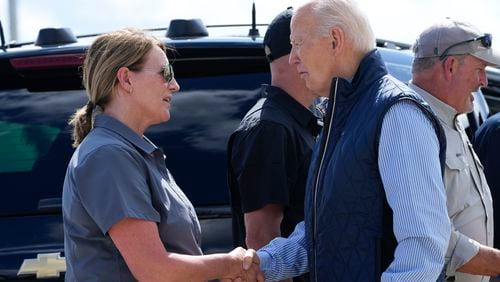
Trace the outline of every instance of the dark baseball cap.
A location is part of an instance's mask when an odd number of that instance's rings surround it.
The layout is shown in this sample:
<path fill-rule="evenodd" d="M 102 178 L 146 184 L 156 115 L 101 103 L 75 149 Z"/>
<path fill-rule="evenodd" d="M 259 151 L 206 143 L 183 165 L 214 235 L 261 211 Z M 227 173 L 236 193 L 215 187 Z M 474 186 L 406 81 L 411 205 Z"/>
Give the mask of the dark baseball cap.
<path fill-rule="evenodd" d="M 479 31 L 476 27 L 469 23 L 450 19 L 446 19 L 429 27 L 420 34 L 413 47 L 413 50 L 416 58 L 437 57 L 443 57 L 447 55 L 463 55 L 467 54 L 478 58 L 484 61 L 489 65 L 496 66 L 500 65 L 500 52 L 492 48 L 492 38 L 491 34 L 483 33 Z"/>
<path fill-rule="evenodd" d="M 271 62 L 285 55 L 287 55 L 291 52 L 290 35 L 290 24 L 293 13 L 293 7 L 288 7 L 287 9 L 276 16 L 269 25 L 265 34 L 263 42 L 267 59 Z"/>

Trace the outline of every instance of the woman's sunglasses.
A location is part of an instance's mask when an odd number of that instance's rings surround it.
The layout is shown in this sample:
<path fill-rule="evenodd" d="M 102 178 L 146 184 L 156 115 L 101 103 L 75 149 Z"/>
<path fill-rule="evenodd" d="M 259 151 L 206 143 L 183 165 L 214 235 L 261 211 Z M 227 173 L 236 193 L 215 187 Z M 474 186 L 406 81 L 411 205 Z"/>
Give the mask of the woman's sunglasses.
<path fill-rule="evenodd" d="M 159 73 L 159 74 L 163 76 L 164 80 L 168 83 L 170 83 L 174 78 L 174 73 L 172 65 L 169 63 L 165 65 Z M 128 68 L 132 71 L 142 71 L 140 70 L 153 71 L 150 69 L 138 69 L 131 67 Z"/>
<path fill-rule="evenodd" d="M 169 63 L 164 66 L 162 71 L 164 80 L 168 83 L 170 83 L 174 78 L 174 73 L 172 65 Z"/>

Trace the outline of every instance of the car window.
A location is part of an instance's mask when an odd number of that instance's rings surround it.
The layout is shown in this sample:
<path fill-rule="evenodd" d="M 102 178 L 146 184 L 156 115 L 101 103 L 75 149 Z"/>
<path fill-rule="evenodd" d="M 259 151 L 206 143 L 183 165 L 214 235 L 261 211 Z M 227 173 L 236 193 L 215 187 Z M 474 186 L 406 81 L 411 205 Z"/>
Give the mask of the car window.
<path fill-rule="evenodd" d="M 196 68 L 189 72 L 187 65 L 192 65 L 193 61 L 179 60 L 175 61 L 177 79 L 182 90 L 174 96 L 171 109 L 172 117 L 169 122 L 151 127 L 145 134 L 165 152 L 167 164 L 179 185 L 195 205 L 208 205 L 227 204 L 229 200 L 226 183 L 226 147 L 228 138 L 246 112 L 260 96 L 260 85 L 270 81 L 267 65 L 263 56 L 258 63 L 254 62 L 245 67 L 245 59 L 213 59 L 206 61 L 198 60 Z M 35 86 L 36 92 L 25 89 L 0 90 L 0 182 L 3 187 L 9 187 L 9 191 L 0 197 L 0 215 L 17 214 L 30 214 L 53 210 L 44 208 L 44 203 L 56 203 L 60 199 L 66 167 L 73 152 L 70 139 L 71 129 L 67 123 L 74 111 L 86 103 L 87 99 L 84 89 L 71 90 L 41 91 Z M 82 84 L 73 84 L 77 89 Z M 51 88 L 46 83 L 43 88 Z"/>
<path fill-rule="evenodd" d="M 9 190 L 3 192 L 0 198 L 0 214 L 23 214 L 37 212 L 40 200 L 61 197 L 61 189 L 67 164 L 73 151 L 71 147 L 70 132 L 67 122 L 73 111 L 84 103 L 86 98 L 84 90 L 63 91 L 31 92 L 25 89 L 18 89 L 14 90 L 0 90 L 0 183 Z"/>

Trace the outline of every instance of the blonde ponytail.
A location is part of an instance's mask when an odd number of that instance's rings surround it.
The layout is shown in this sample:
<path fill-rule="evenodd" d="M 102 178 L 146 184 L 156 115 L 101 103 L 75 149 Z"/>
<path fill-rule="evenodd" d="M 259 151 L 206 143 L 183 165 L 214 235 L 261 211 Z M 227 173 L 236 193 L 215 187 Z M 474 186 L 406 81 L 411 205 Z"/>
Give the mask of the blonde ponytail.
<path fill-rule="evenodd" d="M 76 148 L 82 141 L 88 133 L 89 133 L 93 126 L 92 118 L 92 114 L 94 106 L 90 100 L 85 106 L 77 110 L 70 120 L 69 123 L 73 128 L 72 136 L 73 142 L 72 146 Z"/>

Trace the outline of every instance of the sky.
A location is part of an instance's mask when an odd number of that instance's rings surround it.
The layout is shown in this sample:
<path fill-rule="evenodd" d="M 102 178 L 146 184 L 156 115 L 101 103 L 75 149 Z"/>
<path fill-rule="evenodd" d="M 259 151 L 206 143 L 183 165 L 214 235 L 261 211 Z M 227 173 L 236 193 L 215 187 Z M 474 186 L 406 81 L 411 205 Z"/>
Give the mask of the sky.
<path fill-rule="evenodd" d="M 19 42 L 34 41 L 39 28 L 48 27 L 70 27 L 78 35 L 109 31 L 130 26 L 144 28 L 166 27 L 171 19 L 184 18 L 201 18 L 206 25 L 225 24 L 250 24 L 252 0 L 110 0 L 0 0 L 0 18 L 6 32 L 7 42 L 15 38 Z M 372 24 L 376 37 L 411 44 L 422 30 L 433 23 L 447 17 L 469 21 L 485 32 L 492 33 L 494 38 L 500 38 L 500 0 L 357 0 Z M 308 1 L 304 0 L 255 0 L 257 24 L 268 24 L 274 16 L 289 6 L 297 7 Z M 9 21 L 13 18 L 17 18 L 17 37 L 9 33 L 10 28 Z M 16 3 L 17 17 L 12 17 L 7 10 L 8 3 Z"/>

